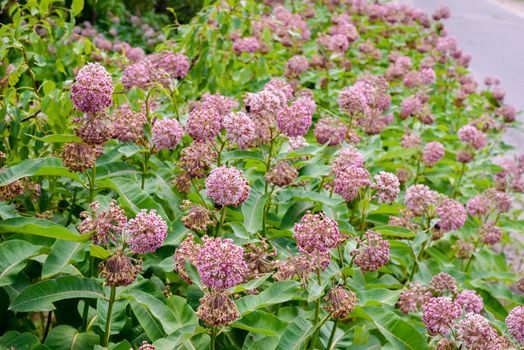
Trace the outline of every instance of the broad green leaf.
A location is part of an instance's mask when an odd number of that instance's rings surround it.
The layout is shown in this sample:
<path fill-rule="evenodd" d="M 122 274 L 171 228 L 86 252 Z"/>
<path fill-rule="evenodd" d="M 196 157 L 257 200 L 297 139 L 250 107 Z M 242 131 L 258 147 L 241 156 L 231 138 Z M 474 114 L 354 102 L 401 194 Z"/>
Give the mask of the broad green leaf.
<path fill-rule="evenodd" d="M 422 350 L 429 349 L 427 341 L 425 336 L 419 332 L 416 328 L 393 312 L 380 307 L 370 306 L 365 306 L 362 309 L 371 319 L 377 328 L 382 334 L 396 349 L 403 350 Z"/>
<path fill-rule="evenodd" d="M 373 227 L 373 231 L 379 232 L 380 233 L 384 236 L 397 237 L 408 238 L 415 237 L 416 235 L 417 234 L 408 229 L 400 226 L 391 226 L 385 225 L 387 226 L 379 226 Z"/>
<path fill-rule="evenodd" d="M 255 310 L 272 305 L 291 300 L 303 300 L 305 297 L 302 285 L 296 281 L 286 280 L 284 281 L 275 282 L 266 289 L 257 295 L 248 295 L 241 298 L 236 301 L 238 307 L 241 315 L 244 315 Z"/>
<path fill-rule="evenodd" d="M 140 303 L 135 301 L 131 300 L 130 305 L 135 316 L 149 338 L 154 341 L 155 340 L 165 337 L 166 335 L 160 321 L 154 317 L 147 307 Z"/>
<path fill-rule="evenodd" d="M 93 257 L 99 258 L 103 260 L 104 260 L 107 258 L 111 255 L 111 252 L 105 249 L 100 246 L 93 244 L 91 244 L 90 247 L 90 255 Z"/>
<path fill-rule="evenodd" d="M 42 267 L 42 278 L 47 279 L 61 272 L 82 249 L 84 246 L 82 243 L 70 241 L 60 240 L 56 240 L 51 249 L 51 251 Z"/>
<path fill-rule="evenodd" d="M 311 336 L 315 330 L 314 325 L 309 321 L 303 318 L 298 318 L 288 325 L 282 334 L 279 342 L 275 350 L 296 350 L 303 349 L 304 343 Z"/>
<path fill-rule="evenodd" d="M 91 350 L 95 345 L 99 343 L 99 336 L 91 331 L 81 333 L 76 329 L 68 325 L 60 325 L 53 328 L 48 335 L 44 344 L 55 350 Z"/>
<path fill-rule="evenodd" d="M 70 134 L 54 134 L 52 135 L 48 135 L 43 137 L 39 137 L 32 135 L 28 135 L 32 138 L 43 142 L 52 143 L 61 143 L 76 142 L 80 142 L 81 140 L 78 136 Z"/>
<path fill-rule="evenodd" d="M 19 295 L 13 300 L 9 308 L 11 310 L 20 312 L 41 311 L 49 311 L 54 309 L 53 302 L 65 299 L 80 298 L 104 298 L 105 296 L 101 285 L 95 281 L 90 279 L 73 276 L 67 276 L 54 279 L 39 282 L 28 287 L 21 291 Z"/>
<path fill-rule="evenodd" d="M 418 152 L 418 149 L 414 148 L 399 148 L 401 149 L 396 149 L 391 151 L 385 152 L 377 161 L 378 163 L 391 160 L 392 159 L 399 159 L 408 158 L 414 155 Z"/>
<path fill-rule="evenodd" d="M 269 313 L 260 310 L 256 310 L 246 315 L 239 320 L 235 322 L 230 325 L 231 327 L 236 328 L 243 329 L 252 332 L 262 334 L 269 336 L 279 336 L 284 330 L 288 324 L 288 323 Z"/>
<path fill-rule="evenodd" d="M 110 329 L 111 327 L 110 334 L 117 334 L 121 331 L 125 324 L 127 319 L 126 314 L 126 308 L 129 302 L 130 301 L 123 299 L 119 299 L 121 300 L 116 300 L 113 306 L 111 322 Z M 107 312 L 108 306 L 108 301 L 104 299 L 98 299 L 96 308 L 97 312 L 97 319 L 98 325 L 101 329 L 105 329 L 106 325 Z"/>
<path fill-rule="evenodd" d="M 40 342 L 36 335 L 28 332 L 20 333 L 17 331 L 11 330 L 3 334 L 0 338 L 0 348 L 10 349 L 25 350 L 34 349 Z"/>
<path fill-rule="evenodd" d="M 390 290 L 383 288 L 374 288 L 372 289 L 361 289 L 356 292 L 360 305 L 380 305 L 384 304 L 391 305 L 395 305 L 398 299 L 398 297 L 401 291 Z"/>
<path fill-rule="evenodd" d="M 18 164 L 10 167 L 0 173 L 0 186 L 11 183 L 24 177 L 39 176 L 61 176 L 70 178 L 78 182 L 82 183 L 78 174 L 70 172 L 67 168 L 62 165 L 62 161 L 56 158 L 38 158 L 25 160 Z"/>
<path fill-rule="evenodd" d="M 307 210 L 313 207 L 313 203 L 300 201 L 292 204 L 288 209 L 282 218 L 280 229 L 288 229 L 294 226 L 294 224 L 298 222 Z"/>
<path fill-rule="evenodd" d="M 26 265 L 27 259 L 40 253 L 43 248 L 42 246 L 37 246 L 22 240 L 9 240 L 0 244 L 0 286 L 4 286 L 12 284 L 16 279 L 19 272 L 23 270 Z"/>
<path fill-rule="evenodd" d="M 191 307 L 184 298 L 174 295 L 168 298 L 167 306 L 169 307 L 180 325 L 184 326 L 193 325 L 198 325 L 198 319 L 195 313 Z"/>
<path fill-rule="evenodd" d="M 20 215 L 14 206 L 6 202 L 0 202 L 0 218 L 5 219 L 16 217 L 19 217 Z"/>
<path fill-rule="evenodd" d="M 84 5 L 84 0 L 73 0 L 72 4 L 72 8 L 73 16 L 77 16 L 78 15 L 82 12 Z"/>
<path fill-rule="evenodd" d="M 244 218 L 243 224 L 246 229 L 250 233 L 255 233 L 262 230 L 263 226 L 263 218 L 264 210 L 266 203 L 268 199 L 268 194 L 263 194 L 256 191 L 252 190 L 249 195 L 248 199 L 242 206 L 242 211 Z"/>
<path fill-rule="evenodd" d="M 20 233 L 46 237 L 78 242 L 84 242 L 90 239 L 90 235 L 80 235 L 75 232 L 71 231 L 65 227 L 44 219 L 21 217 L 16 217 L 0 221 L 0 233 Z"/>

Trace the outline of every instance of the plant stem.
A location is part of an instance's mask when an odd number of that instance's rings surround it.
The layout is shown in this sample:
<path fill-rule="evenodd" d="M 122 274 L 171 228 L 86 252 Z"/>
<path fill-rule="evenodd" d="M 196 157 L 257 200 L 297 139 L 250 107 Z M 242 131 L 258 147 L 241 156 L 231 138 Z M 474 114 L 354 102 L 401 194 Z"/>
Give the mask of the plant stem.
<path fill-rule="evenodd" d="M 115 300 L 116 292 L 116 286 L 111 286 L 111 292 L 108 307 L 106 319 L 105 333 L 103 341 L 102 346 L 107 346 L 108 345 L 111 331 L 111 321 L 113 305 Z"/>
<path fill-rule="evenodd" d="M 456 194 L 462 180 L 463 175 L 465 170 L 466 164 L 467 163 L 462 163 L 462 165 L 457 179 L 454 185 L 452 194 L 451 198 L 455 198 Z"/>
<path fill-rule="evenodd" d="M 314 323 L 315 325 L 319 322 L 320 312 L 320 308 L 321 298 L 319 297 L 316 302 L 316 306 Z M 317 256 L 317 281 L 320 287 L 321 286 L 322 286 L 321 276 L 320 257 L 321 256 Z M 316 344 L 318 336 L 320 329 L 317 329 L 313 334 L 311 339 L 310 348 L 311 350 L 315 349 Z"/>
<path fill-rule="evenodd" d="M 46 325 L 42 340 L 42 342 L 43 344 L 49 332 L 52 320 L 52 315 L 53 311 L 49 311 L 47 317 Z"/>
<path fill-rule="evenodd" d="M 475 245 L 474 249 L 468 261 L 464 270 L 464 272 L 468 273 L 467 272 L 471 263 L 473 259 L 473 252 L 475 252 L 479 245 L 481 241 L 480 237 L 476 242 Z"/>
<path fill-rule="evenodd" d="M 145 180 L 147 176 L 148 170 L 148 165 L 151 152 L 149 149 L 148 151 L 143 154 L 142 170 L 141 185 L 141 189 L 144 189 L 145 184 Z"/>
<path fill-rule="evenodd" d="M 211 350 L 215 350 L 216 346 L 216 329 L 217 328 L 213 327 L 211 329 Z"/>
<path fill-rule="evenodd" d="M 338 324 L 338 319 L 337 317 L 334 321 L 333 327 L 330 336 L 326 349 L 326 350 L 330 350 L 335 336 Z"/>
<path fill-rule="evenodd" d="M 219 235 L 221 227 L 223 226 L 223 223 L 225 218 L 226 210 L 226 206 L 223 206 L 220 210 L 220 219 L 217 226 L 215 233 L 215 237 L 217 237 Z"/>
<path fill-rule="evenodd" d="M 417 269 L 419 260 L 421 258 L 425 248 L 429 240 L 425 240 L 427 241 L 424 241 L 420 251 L 415 260 L 413 266 L 412 270 L 409 277 L 408 282 L 411 282 Z"/>
<path fill-rule="evenodd" d="M 87 326 L 89 313 L 89 299 L 85 299 L 84 302 L 84 306 L 82 318 L 82 330 L 85 331 L 87 330 Z M 94 257 L 90 256 L 89 266 L 88 277 L 90 277 L 93 275 L 94 261 Z"/>
<path fill-rule="evenodd" d="M 268 173 L 271 165 L 272 156 L 274 145 L 274 139 L 272 135 L 271 136 L 271 141 L 270 141 L 268 157 L 266 163 L 266 174 Z M 268 189 L 269 182 L 266 178 L 265 185 L 265 189 L 264 193 L 267 193 Z"/>

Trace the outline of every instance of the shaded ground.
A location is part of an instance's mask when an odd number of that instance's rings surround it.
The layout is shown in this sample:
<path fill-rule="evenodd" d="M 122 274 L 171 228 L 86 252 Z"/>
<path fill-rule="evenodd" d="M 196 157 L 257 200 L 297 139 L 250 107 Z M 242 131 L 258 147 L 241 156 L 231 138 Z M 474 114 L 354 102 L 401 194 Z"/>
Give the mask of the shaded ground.
<path fill-rule="evenodd" d="M 475 77 L 482 83 L 486 76 L 494 76 L 500 78 L 502 82 L 502 86 L 506 92 L 506 102 L 515 105 L 518 110 L 524 111 L 524 2 L 513 0 L 401 0 L 429 13 L 439 6 L 446 4 L 450 7 L 453 16 L 444 22 L 450 33 L 456 37 L 464 51 L 471 54 L 473 58 L 470 67 Z M 520 152 L 524 151 L 524 134 L 513 130 L 505 136 L 506 141 L 517 147 Z M 520 114 L 518 119 L 524 122 L 524 114 Z"/>

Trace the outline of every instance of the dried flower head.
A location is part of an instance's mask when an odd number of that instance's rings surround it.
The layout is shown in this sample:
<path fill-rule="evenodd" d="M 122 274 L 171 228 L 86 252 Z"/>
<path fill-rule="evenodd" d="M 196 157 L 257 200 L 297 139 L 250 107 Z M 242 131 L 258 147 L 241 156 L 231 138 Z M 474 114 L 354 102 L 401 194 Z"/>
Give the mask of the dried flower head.
<path fill-rule="evenodd" d="M 91 145 L 101 145 L 108 141 L 113 136 L 114 128 L 109 117 L 104 113 L 99 113 L 95 114 L 88 114 L 74 121 L 78 122 L 78 126 L 75 131 L 75 134 L 85 143 Z"/>
<path fill-rule="evenodd" d="M 277 255 L 277 251 L 272 247 L 264 240 L 258 243 L 250 243 L 245 246 L 244 254 L 244 258 L 247 264 L 250 277 L 257 277 L 265 273 L 271 272 L 275 267 L 275 263 L 272 259 Z"/>
<path fill-rule="evenodd" d="M 175 271 L 177 271 L 181 278 L 190 284 L 193 283 L 186 272 L 185 265 L 186 261 L 190 263 L 191 265 L 196 266 L 197 262 L 197 256 L 199 255 L 200 245 L 195 242 L 192 234 L 189 234 L 180 244 L 176 250 L 174 255 L 175 265 Z"/>
<path fill-rule="evenodd" d="M 437 293 L 443 293 L 447 291 L 455 295 L 457 291 L 457 287 L 455 278 L 445 272 L 441 272 L 434 276 L 431 281 L 430 286 L 432 292 Z"/>
<path fill-rule="evenodd" d="M 274 185 L 281 187 L 284 187 L 292 184 L 295 179 L 298 175 L 298 171 L 293 167 L 286 161 L 282 160 L 277 163 L 271 170 L 271 171 L 266 174 L 267 181 Z"/>
<path fill-rule="evenodd" d="M 207 226 L 213 224 L 214 221 L 211 217 L 211 212 L 206 208 L 198 204 L 194 204 L 187 200 L 184 200 L 182 207 L 186 211 L 185 215 L 181 219 L 185 227 L 190 230 L 197 232 L 206 232 Z"/>
<path fill-rule="evenodd" d="M 156 350 L 156 348 L 155 346 L 151 344 L 146 341 L 143 341 L 142 345 L 137 349 L 140 350 Z"/>
<path fill-rule="evenodd" d="M 218 291 L 213 291 L 213 292 L 206 294 L 199 300 L 200 304 L 196 312 L 197 316 L 207 325 L 213 327 L 219 327 L 226 326 L 241 317 L 237 306 L 229 297 L 226 293 Z"/>
<path fill-rule="evenodd" d="M 243 249 L 235 244 L 232 239 L 216 238 L 211 238 L 205 235 L 202 239 L 203 243 L 199 251 L 195 261 L 195 265 L 204 284 L 210 288 L 217 290 L 223 290 L 235 286 L 243 281 L 247 272 L 247 265 L 243 257 Z"/>
<path fill-rule="evenodd" d="M 167 235 L 167 224 L 156 212 L 156 210 L 152 209 L 148 212 L 143 208 L 135 217 L 129 221 L 127 226 L 126 231 L 129 236 L 127 243 L 132 251 L 138 254 L 142 254 L 156 251 L 163 243 Z"/>
<path fill-rule="evenodd" d="M 87 113 L 96 113 L 104 110 L 112 104 L 112 98 L 113 88 L 111 75 L 107 72 L 105 68 L 98 63 L 89 63 L 80 69 L 71 88 L 71 98 L 76 108 L 81 111 Z"/>
<path fill-rule="evenodd" d="M 243 203 L 248 197 L 250 190 L 249 184 L 237 168 L 223 166 L 212 170 L 205 182 L 207 196 L 211 198 L 217 206 L 232 206 L 236 207 Z"/>
<path fill-rule="evenodd" d="M 448 297 L 433 297 L 426 302 L 422 307 L 423 313 L 423 317 L 422 319 L 431 335 L 440 334 L 445 335 L 449 333 L 454 321 L 461 316 L 461 308 L 459 304 L 453 301 Z"/>
<path fill-rule="evenodd" d="M 428 287 L 423 285 L 418 282 L 411 282 L 408 286 L 400 295 L 398 300 L 397 305 L 402 312 L 408 314 L 406 313 L 417 312 L 431 297 L 432 299 L 432 294 Z"/>
<path fill-rule="evenodd" d="M 127 286 L 134 282 L 137 276 L 142 271 L 141 261 L 137 261 L 119 251 L 106 260 L 100 263 L 100 276 L 106 278 L 106 285 L 113 286 Z"/>
<path fill-rule="evenodd" d="M 19 195 L 23 193 L 24 193 L 24 187 L 22 181 L 18 180 L 15 181 L 5 185 L 0 186 L 0 202 L 6 201 L 10 201 L 14 199 Z M 6 170 L 4 169 L 0 169 L 0 174 L 4 171 Z"/>
<path fill-rule="evenodd" d="M 324 307 L 325 310 L 331 313 L 331 316 L 336 319 L 345 319 L 352 312 L 354 307 L 358 302 L 356 295 L 353 291 L 347 289 L 341 286 L 333 287 L 324 298 L 327 304 Z"/>
<path fill-rule="evenodd" d="M 502 231 L 499 227 L 495 227 L 495 222 L 489 222 L 484 224 L 483 224 L 480 229 L 480 236 L 483 243 L 493 245 L 499 243 L 501 239 L 502 235 Z"/>
<path fill-rule="evenodd" d="M 467 259 L 471 257 L 475 247 L 473 243 L 462 240 L 457 240 L 453 245 L 452 247 L 455 252 L 455 256 L 459 259 Z"/>
<path fill-rule="evenodd" d="M 95 163 L 98 156 L 98 151 L 96 147 L 83 143 L 79 143 L 73 142 L 65 145 L 62 151 L 61 156 L 65 166 L 72 171 L 81 172 L 93 167 Z"/>
<path fill-rule="evenodd" d="M 355 238 L 358 244 L 356 248 L 351 252 L 351 256 L 353 256 L 354 262 L 363 271 L 375 271 L 389 262 L 389 240 L 383 240 L 381 234 L 370 230 L 365 233 L 364 237 Z"/>
<path fill-rule="evenodd" d="M 123 142 L 137 142 L 144 137 L 144 126 L 147 122 L 147 116 L 146 118 L 145 107 L 138 111 L 132 109 L 129 104 L 122 104 L 112 116 L 113 137 Z"/>

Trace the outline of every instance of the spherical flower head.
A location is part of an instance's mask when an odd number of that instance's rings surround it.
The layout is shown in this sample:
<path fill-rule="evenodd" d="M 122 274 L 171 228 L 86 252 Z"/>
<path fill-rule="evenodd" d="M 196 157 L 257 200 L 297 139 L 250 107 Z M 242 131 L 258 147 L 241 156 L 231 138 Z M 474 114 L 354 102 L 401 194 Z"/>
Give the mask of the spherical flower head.
<path fill-rule="evenodd" d="M 444 232 L 447 232 L 460 229 L 464 224 L 466 220 L 467 216 L 466 210 L 463 205 L 458 202 L 450 198 L 446 198 L 437 206 L 436 211 L 440 218 L 436 225 L 441 230 Z"/>
<path fill-rule="evenodd" d="M 411 282 L 408 286 L 400 295 L 398 300 L 397 305 L 402 312 L 405 313 L 417 312 L 428 300 L 432 298 L 432 294 L 428 287 L 424 286 L 418 282 Z"/>
<path fill-rule="evenodd" d="M 185 280 L 187 283 L 191 284 L 192 282 L 187 273 L 185 265 L 186 261 L 190 263 L 191 265 L 196 266 L 197 257 L 199 253 L 201 246 L 195 242 L 192 234 L 189 234 L 180 244 L 176 250 L 174 255 L 175 265 L 175 271 L 177 271 L 181 278 Z"/>
<path fill-rule="evenodd" d="M 157 70 L 161 70 L 168 74 L 172 79 L 176 79 L 184 77 L 187 75 L 190 67 L 190 63 L 188 57 L 182 54 L 165 51 L 158 53 L 152 54 L 146 57 L 146 60 Z"/>
<path fill-rule="evenodd" d="M 502 235 L 502 231 L 499 227 L 495 227 L 495 222 L 489 222 L 484 224 L 483 224 L 480 229 L 480 235 L 482 242 L 486 244 L 493 245 L 499 243 L 501 239 Z"/>
<path fill-rule="evenodd" d="M 226 131 L 226 136 L 231 143 L 237 143 L 239 149 L 244 149 L 248 148 L 250 144 L 254 141 L 256 137 L 256 133 L 255 124 L 253 120 L 246 114 L 242 112 L 237 112 L 228 114 L 224 119 L 223 125 Z"/>
<path fill-rule="evenodd" d="M 241 38 L 234 40 L 232 48 L 235 54 L 239 55 L 243 53 L 243 52 L 250 53 L 254 53 L 258 51 L 261 47 L 261 45 L 259 41 L 256 37 L 243 37 L 245 38 Z"/>
<path fill-rule="evenodd" d="M 379 174 L 374 176 L 374 182 L 371 187 L 377 191 L 374 197 L 378 198 L 379 203 L 385 203 L 390 204 L 394 202 L 397 198 L 400 191 L 400 183 L 398 179 L 394 174 L 382 171 Z"/>
<path fill-rule="evenodd" d="M 457 287 L 455 278 L 445 272 L 441 272 L 434 276 L 431 281 L 430 286 L 431 290 L 435 293 L 443 293 L 447 291 L 455 295 L 457 291 Z"/>
<path fill-rule="evenodd" d="M 423 105 L 419 98 L 416 96 L 409 96 L 404 99 L 401 104 L 401 110 L 400 115 L 401 119 L 405 119 L 409 117 L 410 116 L 417 116 L 421 114 L 423 110 Z"/>
<path fill-rule="evenodd" d="M 210 212 L 207 208 L 200 205 L 194 204 L 187 200 L 184 200 L 183 203 L 182 208 L 186 211 L 185 215 L 181 219 L 185 227 L 190 230 L 197 232 L 206 232 L 207 226 L 213 223 Z"/>
<path fill-rule="evenodd" d="M 199 300 L 200 304 L 196 312 L 197 316 L 208 326 L 213 327 L 219 327 L 226 326 L 240 318 L 240 314 L 237 305 L 224 293 L 215 291 L 208 294 L 206 294 Z"/>
<path fill-rule="evenodd" d="M 240 283 L 242 283 L 247 272 L 247 265 L 243 257 L 244 251 L 242 247 L 236 245 L 231 239 L 217 238 L 211 238 L 205 235 L 202 239 L 203 243 L 196 258 L 195 264 L 203 283 L 208 287 L 217 290 L 223 290 L 234 286 Z"/>
<path fill-rule="evenodd" d="M 115 200 L 112 200 L 108 209 L 104 210 L 99 210 L 100 206 L 98 202 L 94 202 L 89 205 L 92 212 L 91 217 L 87 212 L 83 212 L 80 216 L 84 219 L 82 221 L 78 226 L 78 230 L 80 234 L 93 234 L 91 238 L 94 244 L 101 245 L 105 245 L 112 241 L 114 241 L 118 235 L 122 234 L 127 224 L 127 219 L 124 210 L 118 206 Z"/>
<path fill-rule="evenodd" d="M 339 107 L 345 112 L 349 114 L 355 114 L 370 115 L 370 110 L 368 104 L 368 100 L 366 95 L 366 91 L 369 87 L 364 83 L 360 82 L 352 86 L 342 89 L 339 94 L 338 101 Z"/>
<path fill-rule="evenodd" d="M 334 192 L 342 196 L 346 201 L 350 201 L 357 197 L 359 189 L 366 187 L 371 185 L 370 176 L 369 172 L 365 169 L 360 167 L 352 166 L 344 169 L 336 173 L 335 172 L 334 187 Z"/>
<path fill-rule="evenodd" d="M 457 338 L 464 348 L 473 350 L 476 349 L 502 349 L 499 347 L 495 346 L 498 339 L 497 331 L 490 325 L 489 321 L 482 316 L 476 313 L 467 313 L 463 319 L 458 322 L 457 329 Z"/>
<path fill-rule="evenodd" d="M 297 77 L 299 76 L 309 68 L 309 63 L 306 57 L 302 55 L 295 55 L 288 60 L 286 64 L 286 76 L 293 77 Z"/>
<path fill-rule="evenodd" d="M 73 142 L 65 145 L 62 151 L 61 156 L 64 164 L 69 170 L 77 172 L 82 172 L 93 167 L 99 154 L 98 155 L 98 150 L 94 146 L 83 143 L 79 143 Z"/>
<path fill-rule="evenodd" d="M 462 240 L 457 240 L 453 245 L 452 247 L 455 252 L 455 257 L 459 259 L 467 259 L 471 257 L 475 249 L 475 245 L 473 243 Z M 439 232 L 440 235 L 443 232 Z"/>
<path fill-rule="evenodd" d="M 420 145 L 422 140 L 418 134 L 408 132 L 403 135 L 403 137 L 401 141 L 401 147 L 406 148 L 418 148 Z"/>
<path fill-rule="evenodd" d="M 152 131 L 152 140 L 156 148 L 160 150 L 165 149 L 175 149 L 180 142 L 184 134 L 184 129 L 180 125 L 178 121 L 174 119 L 163 119 L 161 120 L 156 120 L 153 126 Z"/>
<path fill-rule="evenodd" d="M 101 145 L 108 141 L 112 137 L 114 130 L 109 116 L 102 112 L 101 113 L 85 115 L 84 117 L 73 120 L 79 124 L 74 133 L 85 143 L 91 145 Z"/>
<path fill-rule="evenodd" d="M 467 210 L 470 215 L 476 217 L 483 217 L 489 214 L 491 210 L 489 201 L 484 195 L 480 194 L 469 199 L 466 205 Z"/>
<path fill-rule="evenodd" d="M 431 167 L 433 166 L 440 160 L 444 157 L 445 151 L 443 144 L 437 141 L 433 141 L 426 144 L 423 151 L 422 157 L 422 161 L 426 166 Z"/>
<path fill-rule="evenodd" d="M 299 250 L 304 253 L 315 254 L 318 252 L 326 252 L 335 247 L 337 244 L 339 237 L 338 225 L 336 221 L 328 217 L 326 217 L 324 213 L 314 214 L 309 212 L 304 215 L 299 223 L 295 224 L 294 228 L 295 234 L 292 236 L 296 239 Z"/>
<path fill-rule="evenodd" d="M 142 89 L 146 89 L 152 82 L 151 71 L 151 65 L 147 61 L 143 60 L 139 62 L 132 64 L 126 66 L 123 71 L 121 80 L 123 85 L 126 89 L 130 89 L 135 86 Z"/>
<path fill-rule="evenodd" d="M 332 163 L 332 169 L 334 174 L 338 174 L 339 172 L 343 171 L 348 168 L 353 167 L 363 167 L 364 161 L 363 155 L 353 146 L 348 146 L 339 151 L 336 157 Z"/>
<path fill-rule="evenodd" d="M 276 264 L 276 271 L 272 277 L 277 281 L 292 279 L 297 276 L 303 284 L 305 284 L 309 275 L 313 272 L 318 270 L 312 255 L 306 254 L 301 254 L 294 256 L 289 256 L 286 260 L 282 261 L 278 261 Z M 327 263 L 329 264 L 330 258 L 328 253 L 327 259 Z M 321 258 L 326 255 L 322 254 L 320 256 Z"/>
<path fill-rule="evenodd" d="M 436 203 L 438 197 L 438 193 L 434 191 L 429 189 L 426 185 L 418 184 L 409 187 L 406 191 L 404 200 L 407 207 L 416 215 L 420 215 L 424 214 L 428 207 L 432 204 Z"/>
<path fill-rule="evenodd" d="M 364 237 L 356 238 L 358 245 L 351 253 L 354 258 L 354 262 L 363 272 L 372 271 L 376 271 L 389 262 L 389 241 L 383 240 L 381 234 L 370 230 L 365 233 Z"/>
<path fill-rule="evenodd" d="M 524 306 L 518 306 L 513 308 L 507 317 L 505 321 L 507 327 L 509 332 L 523 348 L 524 346 Z"/>
<path fill-rule="evenodd" d="M 97 63 L 89 63 L 80 69 L 71 88 L 71 98 L 76 108 L 81 111 L 87 113 L 96 113 L 104 110 L 112 104 L 112 98 L 113 88 L 111 75 L 108 73 L 104 67 Z"/>
<path fill-rule="evenodd" d="M 223 122 L 223 118 L 217 110 L 204 105 L 201 106 L 194 109 L 190 112 L 186 127 L 188 133 L 195 141 L 208 141 L 214 139 L 221 131 Z"/>
<path fill-rule="evenodd" d="M 131 47 L 125 51 L 125 55 L 129 60 L 130 61 L 134 63 L 138 62 L 145 58 L 145 54 L 144 50 L 140 47 Z"/>
<path fill-rule="evenodd" d="M 277 126 L 281 132 L 290 137 L 304 136 L 311 126 L 313 114 L 316 108 L 315 102 L 311 99 L 307 97 L 301 97 L 294 102 L 291 106 L 282 108 L 277 116 Z"/>
<path fill-rule="evenodd" d="M 512 206 L 512 199 L 511 195 L 505 192 L 499 191 L 495 188 L 491 188 L 486 190 L 483 194 L 491 204 L 496 210 L 502 213 L 509 212 Z"/>
<path fill-rule="evenodd" d="M 138 111 L 134 111 L 128 104 L 122 104 L 112 116 L 113 136 L 115 138 L 122 142 L 137 142 L 144 137 L 144 126 L 147 122 L 147 119 L 144 108 Z"/>
<path fill-rule="evenodd" d="M 459 293 L 455 301 L 461 305 L 464 310 L 468 313 L 479 313 L 483 310 L 484 306 L 483 304 L 483 300 L 475 291 L 466 289 Z"/>
<path fill-rule="evenodd" d="M 155 346 L 151 344 L 146 341 L 143 341 L 141 346 L 137 349 L 140 350 L 156 350 L 156 348 Z"/>
<path fill-rule="evenodd" d="M 470 125 L 465 125 L 459 129 L 458 134 L 461 141 L 465 143 L 478 150 L 483 148 L 486 146 L 487 140 L 487 136 L 475 127 Z"/>
<path fill-rule="evenodd" d="M 290 165 L 287 161 L 283 160 L 283 161 L 278 162 L 276 166 L 271 169 L 271 171 L 266 174 L 266 178 L 270 183 L 280 187 L 284 187 L 289 185 L 293 183 L 294 179 L 298 176 L 298 171 Z"/>
<path fill-rule="evenodd" d="M 203 107 L 208 108 L 213 108 L 223 117 L 232 112 L 233 109 L 237 108 L 239 104 L 237 100 L 234 98 L 222 95 L 219 93 L 214 94 L 206 93 L 201 97 L 200 103 Z"/>
<path fill-rule="evenodd" d="M 355 293 L 341 286 L 333 287 L 324 298 L 327 304 L 323 308 L 330 313 L 333 318 L 338 319 L 346 319 L 353 310 L 355 306 L 358 302 L 358 300 Z"/>
<path fill-rule="evenodd" d="M 22 181 L 18 180 L 15 181 L 10 183 L 9 184 L 0 186 L 0 202 L 9 201 L 13 200 L 14 199 L 19 195 L 23 193 L 24 193 L 24 187 Z M 1 173 L 5 170 L 1 169 L 0 169 L 0 173 Z"/>
<path fill-rule="evenodd" d="M 282 94 L 285 99 L 286 104 L 289 100 L 291 100 L 292 99 L 294 90 L 292 86 L 288 83 L 281 79 L 276 78 L 272 78 L 269 82 L 265 84 L 264 89 L 266 91 L 270 91 L 270 92 Z"/>
<path fill-rule="evenodd" d="M 248 197 L 250 190 L 249 184 L 238 169 L 231 167 L 231 168 L 224 166 L 213 169 L 205 182 L 206 188 L 206 194 L 219 206 L 232 206 L 236 207 L 244 202 Z"/>
<path fill-rule="evenodd" d="M 134 253 L 141 254 L 151 252 L 155 252 L 163 243 L 167 235 L 167 224 L 156 212 L 156 210 L 152 209 L 148 212 L 143 208 L 136 216 L 136 217 L 130 220 L 126 230 L 129 236 L 128 243 L 130 248 Z"/>
<path fill-rule="evenodd" d="M 141 261 L 136 261 L 123 253 L 119 251 L 106 260 L 100 263 L 100 276 L 106 278 L 106 285 L 113 286 L 127 286 L 134 282 L 137 276 L 142 271 Z"/>
<path fill-rule="evenodd" d="M 421 82 L 426 85 L 430 85 L 435 83 L 436 79 L 436 75 L 435 71 L 431 68 L 423 68 L 422 70 L 421 68 L 420 74 Z"/>
<path fill-rule="evenodd" d="M 327 117 L 321 119 L 316 123 L 314 131 L 314 135 L 318 143 L 322 144 L 335 145 L 342 143 L 345 139 L 347 132 L 347 127 L 340 119 L 331 117 Z"/>
<path fill-rule="evenodd" d="M 426 302 L 422 308 L 423 313 L 423 317 L 422 319 L 431 335 L 442 334 L 440 335 L 445 335 L 449 333 L 454 321 L 461 316 L 461 307 L 458 303 L 454 302 L 448 297 L 433 297 Z"/>
<path fill-rule="evenodd" d="M 456 160 L 460 162 L 465 164 L 471 162 L 474 158 L 474 154 L 466 150 L 460 150 L 457 152 L 456 159 Z"/>
<path fill-rule="evenodd" d="M 432 15 L 433 19 L 437 21 L 440 20 L 444 19 L 448 19 L 451 15 L 451 12 L 448 6 L 447 5 L 443 5 L 439 7 L 438 7 Z"/>

